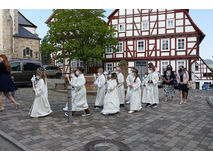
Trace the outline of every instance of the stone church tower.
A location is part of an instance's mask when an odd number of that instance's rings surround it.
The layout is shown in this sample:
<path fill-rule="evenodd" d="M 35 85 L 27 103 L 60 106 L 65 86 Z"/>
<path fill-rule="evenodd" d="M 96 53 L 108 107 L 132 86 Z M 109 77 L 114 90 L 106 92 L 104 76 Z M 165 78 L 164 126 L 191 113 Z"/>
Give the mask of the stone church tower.
<path fill-rule="evenodd" d="M 22 59 L 29 59 L 40 60 L 40 50 L 39 52 L 40 44 L 40 39 L 36 33 L 36 31 L 35 33 L 37 27 L 26 18 L 16 9 L 0 9 L 0 54 L 6 54 L 9 59 L 13 59 L 17 58 Z"/>

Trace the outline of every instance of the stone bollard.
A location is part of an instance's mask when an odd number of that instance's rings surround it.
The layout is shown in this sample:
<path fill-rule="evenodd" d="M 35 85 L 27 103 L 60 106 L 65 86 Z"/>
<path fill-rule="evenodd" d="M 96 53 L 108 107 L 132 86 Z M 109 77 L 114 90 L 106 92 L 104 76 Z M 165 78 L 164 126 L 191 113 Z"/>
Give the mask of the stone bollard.
<path fill-rule="evenodd" d="M 67 87 L 68 101 L 68 112 L 67 110 L 68 114 L 68 123 L 72 123 L 72 88 L 70 85 Z"/>

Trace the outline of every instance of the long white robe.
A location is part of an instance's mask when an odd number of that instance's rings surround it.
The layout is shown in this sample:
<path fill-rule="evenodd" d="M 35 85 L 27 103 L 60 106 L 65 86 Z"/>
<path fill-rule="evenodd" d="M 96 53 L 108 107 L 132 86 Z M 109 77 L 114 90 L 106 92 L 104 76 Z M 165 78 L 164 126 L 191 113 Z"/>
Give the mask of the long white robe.
<path fill-rule="evenodd" d="M 119 98 L 118 94 L 117 81 L 113 79 L 113 80 L 110 79 L 107 83 L 107 92 L 104 99 L 104 103 L 103 110 L 102 109 L 101 113 L 112 114 L 116 113 L 120 111 L 120 105 Z"/>
<path fill-rule="evenodd" d="M 124 104 L 125 102 L 125 96 L 124 83 L 123 85 L 124 81 L 124 77 L 122 73 L 118 73 L 117 75 L 118 81 L 118 93 L 120 104 Z"/>
<path fill-rule="evenodd" d="M 103 106 L 104 102 L 105 90 L 105 81 L 106 83 L 105 77 L 102 73 L 101 76 L 100 74 L 94 83 L 95 87 L 96 85 L 98 89 L 97 90 L 97 94 L 95 102 L 95 106 Z"/>
<path fill-rule="evenodd" d="M 133 84 L 133 88 L 131 89 L 130 102 L 130 110 L 133 111 L 138 111 L 142 108 L 141 105 L 141 81 L 139 77 L 138 76 L 135 83 L 133 79 L 133 81 L 132 86 Z M 135 77 L 134 78 L 135 80 Z"/>
<path fill-rule="evenodd" d="M 83 74 L 80 74 L 77 78 L 75 82 L 75 83 L 72 84 L 72 88 L 73 86 L 75 91 L 75 94 L 72 100 L 72 111 L 82 111 L 86 109 L 88 109 L 88 105 L 86 95 L 86 91 L 85 84 L 86 82 Z"/>
<path fill-rule="evenodd" d="M 143 85 L 145 84 L 145 86 L 143 90 L 142 102 L 145 103 L 156 104 L 154 103 L 158 104 L 159 102 L 158 87 L 158 78 L 159 80 L 158 73 L 156 72 L 152 72 L 154 73 L 149 73 L 146 79 L 144 80 Z M 148 83 L 149 80 L 151 80 L 154 82 L 152 83 Z"/>
<path fill-rule="evenodd" d="M 126 97 L 126 101 L 130 101 L 130 98 L 132 90 L 129 86 L 130 84 L 131 86 L 134 80 L 133 78 L 134 78 L 130 73 L 127 77 L 126 82 L 128 87 L 127 90 Z"/>
<path fill-rule="evenodd" d="M 47 83 L 45 83 L 43 79 L 39 79 L 36 84 L 34 89 L 35 93 L 35 98 L 33 104 L 29 113 L 30 116 L 33 117 L 41 117 L 49 115 L 51 113 L 52 113 L 48 99 L 48 94 Z"/>
<path fill-rule="evenodd" d="M 77 81 L 77 77 L 73 74 L 70 82 L 71 84 L 75 84 Z M 72 101 L 75 97 L 75 90 L 73 86 L 72 89 Z M 68 101 L 66 104 L 66 108 L 68 111 Z"/>

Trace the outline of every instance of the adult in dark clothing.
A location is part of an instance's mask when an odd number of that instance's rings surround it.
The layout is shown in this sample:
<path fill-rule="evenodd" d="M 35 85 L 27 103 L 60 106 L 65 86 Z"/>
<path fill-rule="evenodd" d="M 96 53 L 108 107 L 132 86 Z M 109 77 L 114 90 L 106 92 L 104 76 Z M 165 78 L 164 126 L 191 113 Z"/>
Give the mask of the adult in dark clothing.
<path fill-rule="evenodd" d="M 170 65 L 168 65 L 166 71 L 164 71 L 163 78 L 164 85 L 164 89 L 165 101 L 168 101 L 168 97 L 172 98 L 171 99 L 172 101 L 175 93 L 174 86 L 174 80 L 175 76 L 173 71 L 172 70 L 172 66 Z"/>
<path fill-rule="evenodd" d="M 184 103 L 188 103 L 187 102 L 187 98 L 186 100 L 187 92 L 187 85 L 189 80 L 189 76 L 187 71 L 185 71 L 183 66 L 180 66 L 180 69 L 178 70 L 177 77 L 178 86 L 180 93 L 180 104 L 182 104 L 183 102 L 183 95 L 184 97 Z"/>
<path fill-rule="evenodd" d="M 9 92 L 13 92 L 17 89 L 14 84 L 10 76 L 11 68 L 7 58 L 5 55 L 0 55 L 0 111 L 4 111 L 3 103 L 2 98 L 2 93 L 4 93 L 4 94 L 14 105 L 16 109 L 17 109 L 20 104 L 15 101 L 13 97 L 9 94 Z"/>

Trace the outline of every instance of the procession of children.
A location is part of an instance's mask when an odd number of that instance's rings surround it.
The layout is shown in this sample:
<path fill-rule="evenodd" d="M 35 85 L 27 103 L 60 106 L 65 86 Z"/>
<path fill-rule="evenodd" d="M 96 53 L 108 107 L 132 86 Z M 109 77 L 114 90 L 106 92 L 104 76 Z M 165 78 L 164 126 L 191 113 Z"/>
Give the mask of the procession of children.
<path fill-rule="evenodd" d="M 142 104 L 146 104 L 145 108 L 146 107 L 154 108 L 158 107 L 159 101 L 158 84 L 159 76 L 153 64 L 149 62 L 148 67 L 148 73 L 141 78 L 140 77 L 137 68 L 131 68 L 130 72 L 126 79 L 127 89 L 125 96 L 125 89 L 124 84 L 125 80 L 120 67 L 117 67 L 115 71 L 112 71 L 108 73 L 104 72 L 103 68 L 99 68 L 97 71 L 97 77 L 94 73 L 94 85 L 97 89 L 97 95 L 94 103 L 94 109 L 101 109 L 101 114 L 106 115 L 112 115 L 116 114 L 120 112 L 120 107 L 125 107 L 125 104 L 129 104 L 129 114 L 140 111 L 142 108 Z M 40 67 L 37 70 L 36 75 L 31 78 L 33 90 L 35 97 L 29 113 L 30 117 L 42 117 L 47 116 L 52 113 L 52 111 L 48 99 L 48 91 L 46 74 L 44 69 Z M 72 114 L 73 116 L 76 112 L 83 111 L 82 116 L 87 116 L 91 114 L 87 100 L 86 81 L 84 75 L 84 69 L 80 67 L 73 71 L 72 71 L 71 75 L 66 75 L 66 80 L 72 88 L 72 97 L 71 101 L 72 105 Z M 11 100 L 16 108 L 17 108 L 21 105 L 8 93 L 16 90 L 16 88 L 10 77 L 10 73 L 11 69 L 6 56 L 0 55 L 0 79 L 2 83 L 0 85 L 0 111 L 4 111 L 2 99 L 2 92 L 9 99 Z M 190 75 L 183 66 L 180 66 L 176 77 L 177 77 L 178 86 L 180 94 L 180 104 L 187 103 L 187 100 L 190 81 L 191 80 Z M 172 69 L 171 65 L 168 65 L 166 70 L 163 75 L 165 101 L 168 101 L 168 98 L 171 98 L 171 102 L 174 95 L 174 73 Z M 68 106 L 66 103 L 64 110 L 67 116 Z"/>

